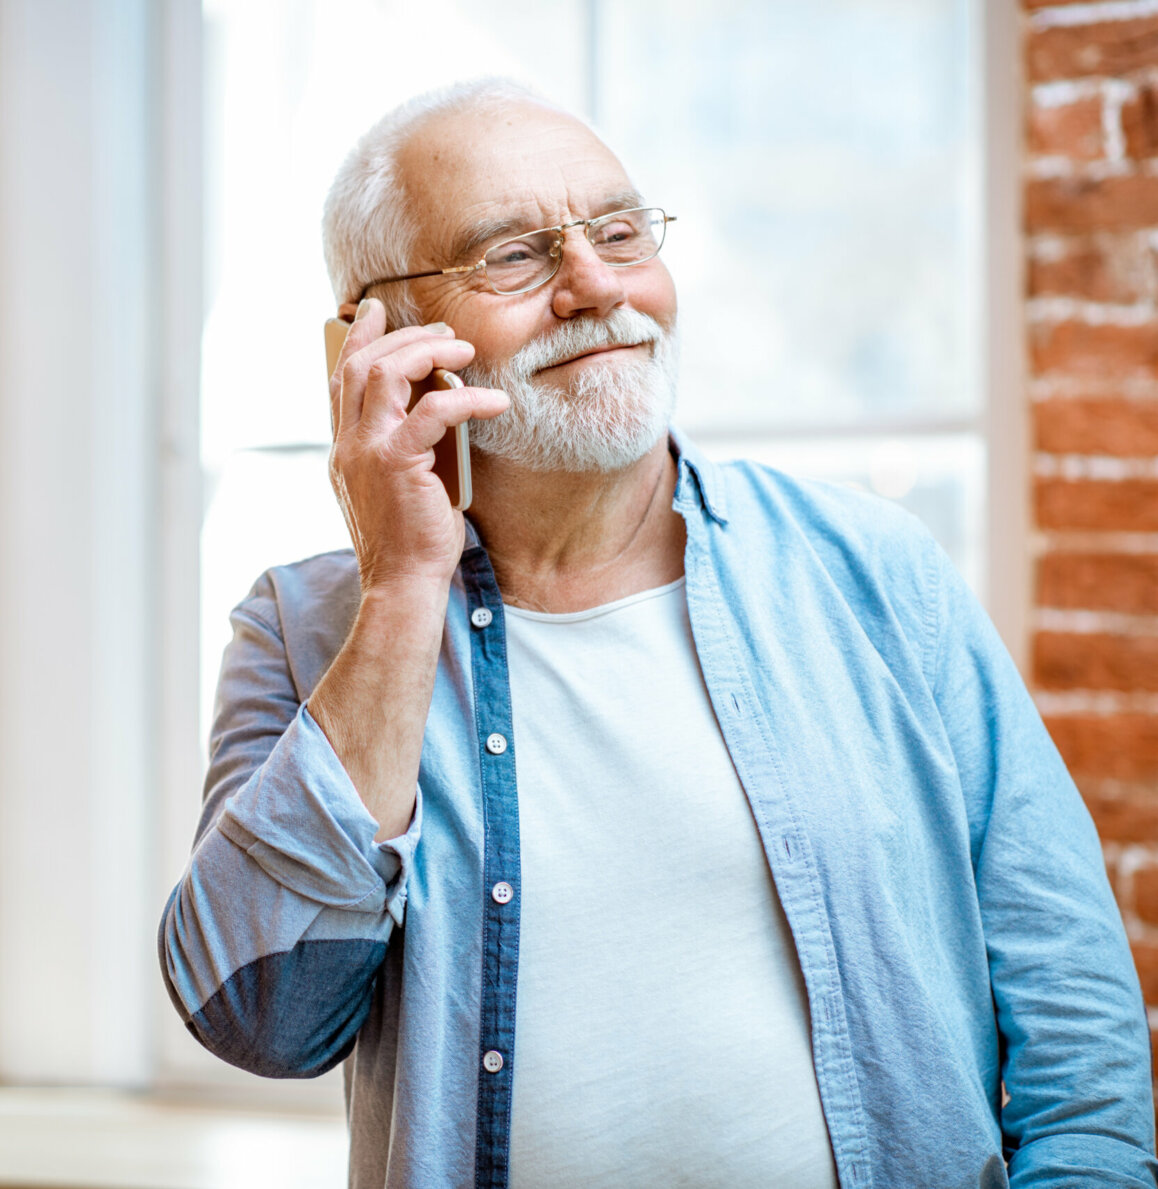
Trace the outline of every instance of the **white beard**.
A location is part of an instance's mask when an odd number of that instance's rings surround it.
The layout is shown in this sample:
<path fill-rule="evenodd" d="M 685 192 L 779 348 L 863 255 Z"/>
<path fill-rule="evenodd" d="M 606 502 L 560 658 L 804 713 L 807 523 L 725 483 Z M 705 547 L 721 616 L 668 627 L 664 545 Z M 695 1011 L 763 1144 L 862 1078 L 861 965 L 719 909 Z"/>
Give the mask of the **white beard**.
<path fill-rule="evenodd" d="M 468 385 L 501 389 L 510 396 L 510 408 L 495 419 L 474 421 L 470 425 L 471 448 L 530 470 L 580 472 L 621 470 L 642 458 L 666 434 L 676 400 L 679 338 L 674 327 L 668 332 L 652 317 L 633 310 L 616 309 L 603 319 L 585 317 L 561 324 L 556 330 L 524 346 L 505 364 L 493 367 L 475 363 L 461 369 L 462 378 Z M 653 344 L 650 358 L 625 362 L 588 362 L 571 382 L 554 384 L 535 373 L 577 354 L 610 344 L 631 345 L 644 342 Z"/>

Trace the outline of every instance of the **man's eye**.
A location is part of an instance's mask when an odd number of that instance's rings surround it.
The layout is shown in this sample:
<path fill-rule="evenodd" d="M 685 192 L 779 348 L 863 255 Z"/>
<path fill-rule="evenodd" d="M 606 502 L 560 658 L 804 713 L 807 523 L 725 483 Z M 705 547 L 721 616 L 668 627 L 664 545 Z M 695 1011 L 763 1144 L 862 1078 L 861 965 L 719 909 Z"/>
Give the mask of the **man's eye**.
<path fill-rule="evenodd" d="M 487 253 L 486 260 L 488 265 L 501 267 L 522 264 L 535 259 L 540 255 L 534 245 L 521 241 L 503 244 Z"/>
<path fill-rule="evenodd" d="M 593 231 L 593 242 L 599 244 L 609 244 L 624 243 L 636 237 L 639 233 L 639 229 L 630 223 L 623 221 L 617 221 L 600 226 Z"/>

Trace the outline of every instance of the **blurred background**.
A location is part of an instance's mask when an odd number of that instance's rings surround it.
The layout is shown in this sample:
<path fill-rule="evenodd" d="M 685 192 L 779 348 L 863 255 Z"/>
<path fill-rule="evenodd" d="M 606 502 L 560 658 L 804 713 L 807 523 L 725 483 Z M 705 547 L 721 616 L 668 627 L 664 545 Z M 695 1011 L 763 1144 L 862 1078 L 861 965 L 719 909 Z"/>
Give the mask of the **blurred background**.
<path fill-rule="evenodd" d="M 153 935 L 161 907 L 184 864 L 197 813 L 213 687 L 231 609 L 263 568 L 347 543 L 326 477 L 328 423 L 321 326 L 334 309 L 320 249 L 320 207 L 334 171 L 356 138 L 388 108 L 422 89 L 481 74 L 511 74 L 594 121 L 648 199 L 678 216 L 663 251 L 680 291 L 683 351 L 680 423 L 706 450 L 868 488 L 922 516 L 987 605 L 1094 812 L 1149 1001 L 1158 1005 L 1158 310 L 1158 4 L 1151 0 L 1076 3 L 1005 0 L 463 0 L 203 0 L 0 0 L 0 1184 L 149 1188 L 345 1184 L 338 1074 L 305 1084 L 263 1082 L 209 1059 L 185 1033 L 160 988 Z"/>

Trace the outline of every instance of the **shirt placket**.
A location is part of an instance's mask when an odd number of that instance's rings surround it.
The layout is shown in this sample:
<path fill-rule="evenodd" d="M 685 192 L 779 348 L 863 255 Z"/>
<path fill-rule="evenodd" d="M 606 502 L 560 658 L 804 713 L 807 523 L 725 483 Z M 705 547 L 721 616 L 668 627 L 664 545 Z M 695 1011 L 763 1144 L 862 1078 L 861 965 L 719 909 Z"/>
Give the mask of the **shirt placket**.
<path fill-rule="evenodd" d="M 502 599 L 489 559 L 481 546 L 466 550 L 461 565 L 470 625 L 470 649 L 484 830 L 483 923 L 475 1177 L 476 1189 L 505 1189 L 508 1183 L 511 1106 L 512 1102 L 519 935 L 520 847 L 513 723 Z"/>

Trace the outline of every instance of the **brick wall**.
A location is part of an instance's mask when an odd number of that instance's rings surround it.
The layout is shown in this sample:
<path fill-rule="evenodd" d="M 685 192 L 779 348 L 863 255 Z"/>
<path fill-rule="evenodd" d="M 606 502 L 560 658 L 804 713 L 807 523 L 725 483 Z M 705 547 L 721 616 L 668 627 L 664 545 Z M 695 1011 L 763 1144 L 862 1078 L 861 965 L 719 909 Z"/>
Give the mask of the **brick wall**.
<path fill-rule="evenodd" d="M 1024 0 L 1027 96 L 1024 198 L 1027 260 L 1027 319 L 1036 564 L 1031 677 L 1042 712 L 1094 815 L 1131 940 L 1153 1023 L 1158 1025 L 1158 3 L 1153 0 Z"/>

